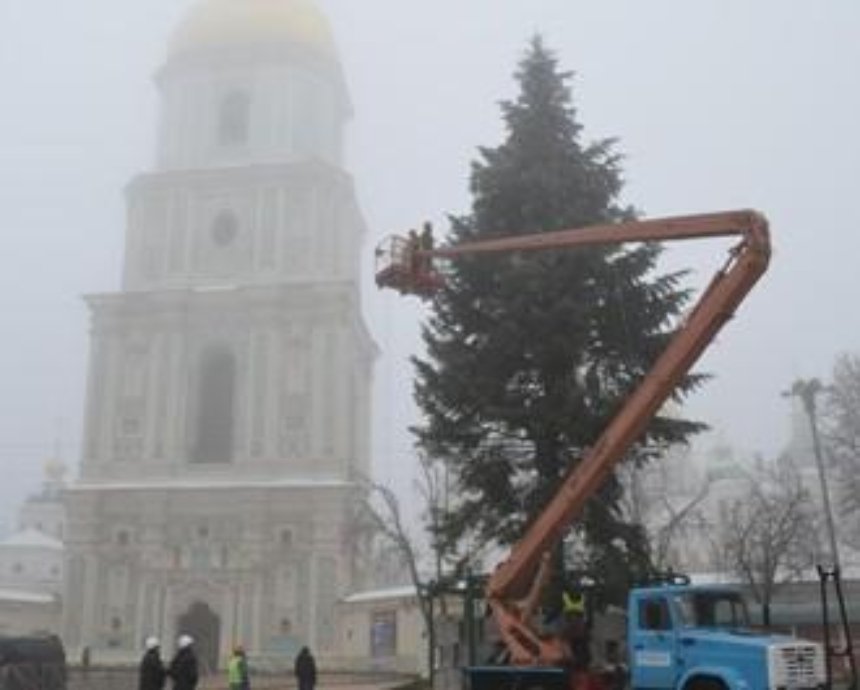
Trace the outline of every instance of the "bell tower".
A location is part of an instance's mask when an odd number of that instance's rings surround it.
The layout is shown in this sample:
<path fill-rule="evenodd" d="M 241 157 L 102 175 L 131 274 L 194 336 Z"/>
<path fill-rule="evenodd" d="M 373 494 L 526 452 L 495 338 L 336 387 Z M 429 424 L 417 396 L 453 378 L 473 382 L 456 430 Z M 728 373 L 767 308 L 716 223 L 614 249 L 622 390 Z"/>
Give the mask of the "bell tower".
<path fill-rule="evenodd" d="M 92 329 L 81 479 L 68 491 L 67 603 L 64 624 L 67 644 L 125 658 L 150 633 L 166 638 L 179 634 L 192 605 L 212 612 L 220 638 L 213 648 L 225 653 L 232 641 L 241 640 L 258 653 L 305 643 L 334 654 L 333 604 L 350 587 L 349 534 L 357 478 L 369 470 L 370 388 L 375 347 L 365 327 L 359 304 L 359 253 L 364 227 L 351 180 L 342 164 L 343 132 L 352 110 L 329 24 L 311 0 L 204 0 L 193 8 L 172 37 L 166 62 L 157 75 L 161 112 L 155 169 L 134 179 L 127 187 L 128 219 L 121 292 L 88 296 Z"/>

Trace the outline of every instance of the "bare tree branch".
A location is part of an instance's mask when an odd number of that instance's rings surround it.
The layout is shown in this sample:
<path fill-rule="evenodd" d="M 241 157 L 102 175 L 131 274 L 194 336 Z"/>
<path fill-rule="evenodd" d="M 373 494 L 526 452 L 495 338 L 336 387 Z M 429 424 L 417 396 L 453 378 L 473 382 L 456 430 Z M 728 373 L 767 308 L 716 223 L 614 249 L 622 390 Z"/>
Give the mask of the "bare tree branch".
<path fill-rule="evenodd" d="M 654 559 L 656 566 L 661 569 L 667 564 L 669 553 L 674 541 L 690 522 L 696 510 L 709 494 L 711 486 L 711 481 L 708 477 L 699 488 L 698 492 L 689 500 L 679 508 L 674 506 L 665 493 L 662 497 L 662 502 L 669 517 L 668 521 L 657 530 Z"/>
<path fill-rule="evenodd" d="M 835 464 L 839 479 L 836 489 L 836 504 L 841 518 L 840 537 L 847 543 L 855 548 L 860 548 L 860 354 L 842 354 L 833 366 L 832 385 L 827 388 L 827 395 L 821 416 L 823 436 L 827 446 L 828 455 Z"/>
<path fill-rule="evenodd" d="M 416 596 L 427 631 L 431 630 L 433 624 L 431 606 L 426 584 L 422 579 L 419 567 L 420 555 L 416 541 L 410 534 L 405 524 L 397 496 L 391 489 L 381 484 L 365 479 L 364 484 L 368 492 L 367 506 L 369 515 L 379 533 L 393 544 L 408 570 L 411 581 L 416 590 Z"/>
<path fill-rule="evenodd" d="M 745 487 L 719 519 L 718 560 L 726 571 L 734 573 L 749 586 L 754 598 L 764 606 L 768 606 L 779 589 L 786 583 L 797 579 L 803 571 L 811 567 L 816 547 L 816 533 L 811 501 L 796 469 L 786 461 L 748 474 L 745 479 Z"/>
<path fill-rule="evenodd" d="M 651 548 L 653 565 L 658 569 L 683 568 L 688 564 L 671 563 L 673 548 L 692 532 L 704 532 L 705 517 L 700 509 L 710 492 L 713 481 L 708 477 L 696 480 L 692 487 L 693 492 L 670 493 L 667 488 L 675 484 L 670 463 L 664 462 L 637 468 L 631 464 L 623 466 L 618 470 L 620 479 L 625 487 L 622 510 L 631 522 L 642 525 L 646 530 Z"/>

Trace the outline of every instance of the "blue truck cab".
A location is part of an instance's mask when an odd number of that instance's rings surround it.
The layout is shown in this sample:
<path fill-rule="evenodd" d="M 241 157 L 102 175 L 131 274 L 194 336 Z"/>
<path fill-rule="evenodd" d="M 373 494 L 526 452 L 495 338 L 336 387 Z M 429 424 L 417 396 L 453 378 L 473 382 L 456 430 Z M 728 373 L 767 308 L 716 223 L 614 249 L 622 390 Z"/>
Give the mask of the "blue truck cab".
<path fill-rule="evenodd" d="M 638 690 L 799 690 L 826 687 L 826 672 L 823 646 L 817 643 L 786 636 L 765 634 L 751 630 L 747 610 L 740 592 L 734 588 L 718 586 L 700 586 L 681 581 L 633 589 L 629 594 L 627 631 L 631 688 Z"/>

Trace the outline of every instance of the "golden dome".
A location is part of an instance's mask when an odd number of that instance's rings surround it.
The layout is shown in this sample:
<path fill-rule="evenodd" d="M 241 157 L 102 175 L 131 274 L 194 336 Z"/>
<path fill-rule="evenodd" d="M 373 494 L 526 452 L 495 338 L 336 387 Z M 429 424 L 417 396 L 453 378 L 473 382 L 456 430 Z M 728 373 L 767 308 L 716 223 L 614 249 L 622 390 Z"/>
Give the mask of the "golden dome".
<path fill-rule="evenodd" d="M 48 458 L 44 464 L 44 470 L 46 478 L 50 481 L 58 482 L 62 480 L 67 471 L 65 464 L 60 460 L 56 458 Z"/>
<path fill-rule="evenodd" d="M 193 7 L 174 33 L 170 41 L 169 52 L 170 57 L 213 49 L 261 45 L 284 44 L 296 45 L 332 58 L 336 57 L 335 44 L 330 26 L 326 18 L 312 0 L 202 0 Z"/>

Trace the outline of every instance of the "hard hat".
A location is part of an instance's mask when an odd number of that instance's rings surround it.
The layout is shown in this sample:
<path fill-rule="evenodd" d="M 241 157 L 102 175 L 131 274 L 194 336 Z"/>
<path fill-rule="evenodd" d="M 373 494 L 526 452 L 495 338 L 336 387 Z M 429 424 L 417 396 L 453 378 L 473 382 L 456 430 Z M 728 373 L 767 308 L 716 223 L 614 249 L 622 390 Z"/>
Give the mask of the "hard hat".
<path fill-rule="evenodd" d="M 184 634 L 178 638 L 177 643 L 179 648 L 183 649 L 192 645 L 194 641 L 192 637 L 188 635 Z"/>
<path fill-rule="evenodd" d="M 145 647 L 148 651 L 159 647 L 160 643 L 158 638 L 154 636 L 151 636 L 145 639 Z"/>

